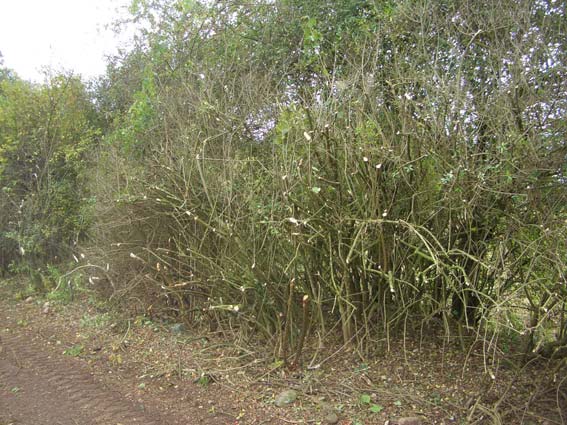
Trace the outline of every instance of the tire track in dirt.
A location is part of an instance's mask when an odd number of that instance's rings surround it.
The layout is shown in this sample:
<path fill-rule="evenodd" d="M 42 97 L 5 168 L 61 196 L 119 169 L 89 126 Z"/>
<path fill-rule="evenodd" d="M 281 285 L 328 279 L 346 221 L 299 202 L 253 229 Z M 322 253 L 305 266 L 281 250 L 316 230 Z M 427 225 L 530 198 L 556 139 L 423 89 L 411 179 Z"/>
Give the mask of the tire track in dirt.
<path fill-rule="evenodd" d="M 95 380 L 86 366 L 76 359 L 53 353 L 42 344 L 35 341 L 29 336 L 14 336 L 3 333 L 0 345 L 0 421 L 22 425 L 162 425 L 176 423 L 159 416 L 154 412 L 147 412 L 142 404 L 132 402 L 119 393 L 108 388 Z"/>

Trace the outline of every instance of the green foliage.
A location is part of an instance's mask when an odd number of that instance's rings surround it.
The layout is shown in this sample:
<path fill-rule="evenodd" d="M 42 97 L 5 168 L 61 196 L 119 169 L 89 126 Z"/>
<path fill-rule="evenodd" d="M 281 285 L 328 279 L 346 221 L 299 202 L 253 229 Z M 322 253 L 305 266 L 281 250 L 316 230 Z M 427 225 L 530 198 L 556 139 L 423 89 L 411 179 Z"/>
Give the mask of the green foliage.
<path fill-rule="evenodd" d="M 0 207 L 4 212 L 0 221 L 0 266 L 5 272 L 11 263 L 14 269 L 21 264 L 35 274 L 45 261 L 58 262 L 68 255 L 71 246 L 85 235 L 90 224 L 89 203 L 85 189 L 87 155 L 99 134 L 90 124 L 93 112 L 90 100 L 79 78 L 62 76 L 53 76 L 47 85 L 36 86 L 15 78 L 0 81 L 0 183 L 2 187 L 0 194 Z"/>
<path fill-rule="evenodd" d="M 559 341 L 567 342 L 565 267 L 566 263 L 565 100 L 562 82 L 566 80 L 565 12 L 550 1 L 461 2 L 457 1 L 259 1 L 252 9 L 230 1 L 135 0 L 129 10 L 140 29 L 136 48 L 111 61 L 106 76 L 97 82 L 94 107 L 79 79 L 58 76 L 45 86 L 33 86 L 5 73 L 0 77 L 0 207 L 9 213 L 0 218 L 1 267 L 30 273 L 38 290 L 53 287 L 45 264 L 56 264 L 91 230 L 90 246 L 104 266 L 107 295 L 113 299 L 131 297 L 144 315 L 161 308 L 186 320 L 205 320 L 224 329 L 238 329 L 250 339 L 258 334 L 277 342 L 275 358 L 299 357 L 308 333 L 339 329 L 344 342 L 363 346 L 396 329 L 418 329 L 439 318 L 447 334 L 480 328 L 526 341 L 526 353 L 549 340 L 553 328 Z M 104 144 L 95 143 L 104 131 Z"/>
<path fill-rule="evenodd" d="M 109 323 L 111 319 L 110 315 L 107 312 L 102 314 L 97 314 L 93 315 L 85 314 L 83 316 L 80 320 L 80 327 L 85 328 L 93 328 L 98 329 L 106 327 Z"/>
<path fill-rule="evenodd" d="M 99 93 L 102 115 L 110 115 L 102 163 L 110 178 L 97 181 L 97 246 L 116 248 L 104 259 L 140 292 L 157 295 L 184 319 L 205 318 L 277 338 L 282 358 L 289 347 L 300 346 L 302 324 L 322 332 L 338 322 L 344 342 L 364 344 L 380 331 L 386 335 L 402 323 L 442 317 L 446 332 L 484 326 L 492 332 L 525 332 L 526 316 L 531 316 L 533 329 L 551 325 L 563 329 L 565 257 L 565 104 L 559 84 L 565 77 L 565 41 L 557 35 L 565 30 L 564 13 L 550 5 L 508 1 L 498 5 L 483 1 L 470 7 L 461 2 L 303 1 L 259 2 L 255 8 L 243 8 L 232 2 L 137 1 L 132 4 L 133 21 L 144 22 L 139 48 L 112 65 Z M 302 305 L 303 294 L 312 300 L 305 315 Z M 534 331 L 529 338 L 544 338 Z"/>
<path fill-rule="evenodd" d="M 372 404 L 369 409 L 370 412 L 375 413 L 380 413 L 384 408 L 383 406 L 375 404 Z"/>
<path fill-rule="evenodd" d="M 74 357 L 78 357 L 82 354 L 84 350 L 84 346 L 80 344 L 77 344 L 63 351 L 63 354 Z"/>
<path fill-rule="evenodd" d="M 203 387 L 207 387 L 210 385 L 211 381 L 210 377 L 206 374 L 202 374 L 197 380 L 196 382 L 201 386 Z"/>
<path fill-rule="evenodd" d="M 44 274 L 44 278 L 48 283 L 50 289 L 46 296 L 48 300 L 64 303 L 68 303 L 72 301 L 77 293 L 85 290 L 83 283 L 84 277 L 82 273 L 74 273 L 69 276 L 65 276 L 58 267 L 48 264 L 46 267 L 48 272 Z M 66 267 L 71 268 L 72 265 Z"/>

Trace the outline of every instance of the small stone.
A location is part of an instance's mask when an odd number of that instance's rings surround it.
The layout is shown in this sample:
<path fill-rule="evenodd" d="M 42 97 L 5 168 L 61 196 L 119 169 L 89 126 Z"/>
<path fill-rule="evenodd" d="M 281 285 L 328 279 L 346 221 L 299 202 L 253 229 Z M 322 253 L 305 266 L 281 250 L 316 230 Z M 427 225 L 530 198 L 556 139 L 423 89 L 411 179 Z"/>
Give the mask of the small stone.
<path fill-rule="evenodd" d="M 278 394 L 275 400 L 275 405 L 278 407 L 283 407 L 294 402 L 297 398 L 297 392 L 294 390 L 286 390 Z"/>
<path fill-rule="evenodd" d="M 31 296 L 30 296 L 26 298 L 24 302 L 26 303 L 30 303 L 34 301 L 34 298 Z"/>
<path fill-rule="evenodd" d="M 421 418 L 417 417 L 406 417 L 398 419 L 397 424 L 400 425 L 421 425 L 422 423 Z"/>
<path fill-rule="evenodd" d="M 327 413 L 324 419 L 324 423 L 327 424 L 336 424 L 339 422 L 339 418 L 337 414 L 334 412 L 331 412 Z"/>
<path fill-rule="evenodd" d="M 44 314 L 49 314 L 51 310 L 49 301 L 43 304 L 42 313 Z"/>
<path fill-rule="evenodd" d="M 186 326 L 182 323 L 176 323 L 171 326 L 170 329 L 173 334 L 180 334 L 186 331 L 187 330 Z"/>

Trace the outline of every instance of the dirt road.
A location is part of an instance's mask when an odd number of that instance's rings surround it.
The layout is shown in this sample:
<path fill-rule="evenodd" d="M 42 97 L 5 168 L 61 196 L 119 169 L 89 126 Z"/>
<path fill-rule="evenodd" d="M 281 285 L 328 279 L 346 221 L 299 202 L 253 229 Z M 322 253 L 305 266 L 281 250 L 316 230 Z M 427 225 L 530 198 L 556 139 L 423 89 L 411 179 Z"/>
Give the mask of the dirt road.
<path fill-rule="evenodd" d="M 144 405 L 129 400 L 121 394 L 95 380 L 85 365 L 73 358 L 59 354 L 42 343 L 40 338 L 36 338 L 32 335 L 10 333 L 4 332 L 1 337 L 0 368 L 0 425 L 16 424 L 35 425 L 89 425 L 93 424 L 116 425 L 144 424 L 151 425 L 180 423 L 173 418 L 168 418 L 155 412 L 147 411 Z"/>

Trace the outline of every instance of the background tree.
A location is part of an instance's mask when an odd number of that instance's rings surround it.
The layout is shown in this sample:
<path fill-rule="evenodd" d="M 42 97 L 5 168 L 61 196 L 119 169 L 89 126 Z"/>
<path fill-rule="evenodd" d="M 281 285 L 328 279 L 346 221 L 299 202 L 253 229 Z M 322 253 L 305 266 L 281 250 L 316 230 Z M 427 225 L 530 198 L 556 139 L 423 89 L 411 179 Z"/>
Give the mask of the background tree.
<path fill-rule="evenodd" d="M 35 272 L 47 263 L 56 263 L 68 257 L 75 244 L 86 234 L 89 224 L 89 215 L 87 209 L 89 201 L 85 186 L 87 163 L 86 155 L 96 140 L 97 132 L 91 125 L 93 109 L 90 99 L 79 78 L 71 76 L 58 75 L 50 78 L 47 84 L 39 86 L 23 81 L 14 76 L 0 81 L 0 180 L 2 188 L 0 203 L 3 212 L 0 230 L 2 250 L 2 266 L 4 270 L 10 265 L 14 270 L 29 269 Z"/>

